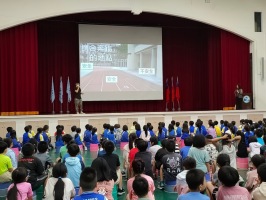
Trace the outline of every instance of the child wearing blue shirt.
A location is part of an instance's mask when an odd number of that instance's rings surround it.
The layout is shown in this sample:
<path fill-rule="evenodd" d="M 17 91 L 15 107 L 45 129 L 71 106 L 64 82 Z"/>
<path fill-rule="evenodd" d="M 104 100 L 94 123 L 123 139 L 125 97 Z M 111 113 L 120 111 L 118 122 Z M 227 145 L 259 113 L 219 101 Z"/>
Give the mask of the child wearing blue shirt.
<path fill-rule="evenodd" d="M 188 124 L 186 123 L 184 123 L 183 126 L 181 138 L 181 140 L 183 140 L 189 137 L 190 135 L 188 127 Z"/>
<path fill-rule="evenodd" d="M 93 126 L 88 124 L 85 126 L 86 130 L 84 133 L 84 136 L 83 140 L 85 143 L 90 142 L 91 142 L 91 140 L 92 134 L 91 136 Z"/>
<path fill-rule="evenodd" d="M 205 190 L 206 186 L 206 182 L 204 172 L 198 169 L 192 169 L 188 171 L 186 175 L 186 179 L 188 186 L 190 190 L 191 191 L 186 194 L 183 194 L 179 196 L 178 195 L 178 200 L 193 200 L 191 199 L 200 200 L 209 200 L 211 199 L 207 196 L 200 193 Z"/>
<path fill-rule="evenodd" d="M 98 128 L 94 127 L 92 129 L 91 137 L 92 135 L 91 139 L 91 143 L 94 144 L 99 144 L 97 133 L 97 129 Z"/>
<path fill-rule="evenodd" d="M 193 137 L 189 137 L 185 139 L 184 142 L 185 146 L 181 148 L 180 153 L 182 157 L 182 160 L 184 160 L 188 155 L 190 149 L 193 143 Z"/>
<path fill-rule="evenodd" d="M 83 145 L 82 140 L 80 136 L 81 130 L 80 128 L 76 128 L 76 132 L 75 137 L 74 139 L 77 145 L 82 145 L 82 143 Z"/>
<path fill-rule="evenodd" d="M 103 125 L 104 131 L 102 135 L 102 138 L 108 138 L 108 134 L 110 126 L 110 124 L 108 124 L 104 123 Z"/>
<path fill-rule="evenodd" d="M 11 140 L 12 138 L 13 148 L 18 148 L 20 152 L 21 148 L 21 145 L 19 141 L 17 139 L 16 135 L 16 131 L 14 130 L 13 129 L 10 135 Z"/>
<path fill-rule="evenodd" d="M 38 128 L 37 131 L 36 135 L 34 136 L 37 142 L 39 143 L 40 141 L 44 141 L 43 134 L 42 135 L 43 129 L 42 128 Z"/>
<path fill-rule="evenodd" d="M 181 127 L 178 126 L 180 126 L 180 122 L 176 122 L 176 137 L 181 137 L 182 131 Z"/>
<path fill-rule="evenodd" d="M 175 136 L 176 134 L 175 133 L 174 126 L 171 124 L 169 124 L 168 129 L 169 135 L 167 136 Z"/>
<path fill-rule="evenodd" d="M 136 124 L 135 126 L 136 132 L 137 137 L 139 138 L 141 134 L 141 128 L 140 124 Z"/>
<path fill-rule="evenodd" d="M 127 125 L 123 125 L 122 131 L 123 129 L 121 140 L 121 142 L 129 142 L 128 127 Z"/>
<path fill-rule="evenodd" d="M 153 126 L 151 125 L 149 128 L 149 130 L 151 137 L 155 136 L 155 134 L 153 130 Z"/>
<path fill-rule="evenodd" d="M 6 138 L 10 138 L 11 136 L 10 135 L 13 129 L 12 127 L 7 127 L 6 131 L 7 129 Z"/>
<path fill-rule="evenodd" d="M 81 194 L 75 197 L 74 200 L 90 200 L 88 199 L 95 200 L 105 200 L 106 198 L 102 195 L 94 192 L 95 187 L 96 189 L 97 183 L 97 175 L 96 170 L 90 167 L 86 167 L 82 172 L 80 176 L 80 181 L 79 179 L 80 187 L 80 192 Z"/>
<path fill-rule="evenodd" d="M 189 124 L 189 130 L 190 134 L 194 134 L 194 129 L 195 129 L 194 125 L 194 121 L 190 121 Z"/>
<path fill-rule="evenodd" d="M 114 132 L 114 126 L 110 126 L 110 130 L 107 135 L 108 140 L 112 141 L 115 145 L 116 143 Z"/>
<path fill-rule="evenodd" d="M 165 139 L 165 132 L 164 132 L 162 127 L 160 125 L 158 128 L 158 141 L 160 141 L 160 142 Z"/>

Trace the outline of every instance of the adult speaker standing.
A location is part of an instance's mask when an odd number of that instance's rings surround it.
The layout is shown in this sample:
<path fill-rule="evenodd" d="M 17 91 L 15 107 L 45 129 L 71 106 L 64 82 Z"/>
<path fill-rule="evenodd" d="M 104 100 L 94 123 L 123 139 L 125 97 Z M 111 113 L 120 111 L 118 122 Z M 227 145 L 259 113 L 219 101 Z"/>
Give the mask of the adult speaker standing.
<path fill-rule="evenodd" d="M 234 90 L 235 98 L 236 106 L 236 110 L 242 110 L 243 93 L 243 90 L 239 84 L 237 84 L 236 87 L 235 92 Z"/>
<path fill-rule="evenodd" d="M 77 83 L 74 85 L 76 86 L 75 91 L 75 106 L 76 112 L 77 114 L 81 113 L 79 114 L 84 114 L 83 111 L 83 105 L 81 95 L 82 94 L 81 91 L 80 85 L 81 84 Z M 80 108 L 80 113 L 79 111 Z"/>

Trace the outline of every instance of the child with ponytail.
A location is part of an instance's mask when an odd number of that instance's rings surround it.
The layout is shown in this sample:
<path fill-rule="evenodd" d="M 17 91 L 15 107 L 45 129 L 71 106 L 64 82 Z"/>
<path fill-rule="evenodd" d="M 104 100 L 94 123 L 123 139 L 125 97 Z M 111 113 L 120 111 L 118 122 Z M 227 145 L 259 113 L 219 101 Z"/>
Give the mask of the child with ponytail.
<path fill-rule="evenodd" d="M 47 181 L 46 185 L 45 186 L 45 199 L 48 200 L 54 199 L 55 200 L 67 200 L 72 199 L 75 195 L 75 190 L 74 186 L 72 182 L 68 177 L 67 179 L 67 169 L 64 163 L 57 163 L 53 168 L 52 173 L 53 177 L 50 177 Z"/>
<path fill-rule="evenodd" d="M 153 179 L 149 176 L 144 174 L 145 167 L 145 163 L 141 160 L 139 159 L 135 159 L 132 163 L 133 173 L 134 171 L 134 177 L 129 179 L 127 183 L 128 195 L 128 199 L 135 200 L 139 199 L 138 198 L 138 197 L 135 193 L 133 189 L 133 182 L 135 179 L 136 178 L 141 177 L 145 178 L 148 182 L 149 187 L 148 198 L 149 200 L 153 200 L 155 199 L 154 194 L 155 188 Z"/>
<path fill-rule="evenodd" d="M 12 175 L 13 183 L 9 186 L 6 200 L 15 200 L 13 199 L 22 200 L 32 200 L 33 194 L 31 186 L 31 184 L 27 182 L 27 173 L 28 175 L 26 168 L 22 167 L 17 167 L 12 173 Z"/>

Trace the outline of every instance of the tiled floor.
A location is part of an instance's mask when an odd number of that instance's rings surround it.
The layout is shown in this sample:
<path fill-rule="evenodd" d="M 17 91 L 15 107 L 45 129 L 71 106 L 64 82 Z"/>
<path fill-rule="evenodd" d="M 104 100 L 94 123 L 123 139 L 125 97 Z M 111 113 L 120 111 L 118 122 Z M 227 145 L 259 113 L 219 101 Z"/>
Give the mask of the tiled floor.
<path fill-rule="evenodd" d="M 157 189 L 156 189 L 155 194 L 155 198 L 159 200 L 176 200 L 177 198 L 177 194 L 167 193 L 161 190 Z M 92 162 L 92 160 L 96 158 L 97 154 L 97 152 L 84 151 L 83 154 L 83 155 L 85 162 L 85 166 L 90 166 Z M 50 154 L 51 158 L 54 160 L 59 156 L 54 152 L 56 151 L 51 151 Z M 118 154 L 120 158 L 120 162 L 122 163 L 122 154 L 119 148 L 114 152 Z M 126 193 L 125 195 L 120 196 L 119 195 L 118 200 L 125 200 L 126 198 Z M 123 180 L 125 191 L 126 189 L 126 179 L 124 179 L 124 182 Z M 158 184 L 156 180 L 155 183 L 155 187 L 157 187 Z"/>

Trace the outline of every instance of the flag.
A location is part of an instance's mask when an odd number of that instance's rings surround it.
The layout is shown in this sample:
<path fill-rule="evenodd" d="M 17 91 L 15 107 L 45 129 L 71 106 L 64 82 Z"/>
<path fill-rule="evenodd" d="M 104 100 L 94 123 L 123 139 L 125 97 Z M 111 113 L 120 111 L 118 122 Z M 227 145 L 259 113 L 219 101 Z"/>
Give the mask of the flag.
<path fill-rule="evenodd" d="M 62 105 L 63 102 L 63 88 L 62 77 L 60 77 L 60 83 L 59 96 L 59 100 Z"/>
<path fill-rule="evenodd" d="M 54 87 L 53 76 L 52 78 L 51 89 L 51 93 L 50 97 L 51 103 L 53 103 L 55 99 L 55 94 Z"/>
<path fill-rule="evenodd" d="M 176 101 L 175 100 L 175 89 L 173 81 L 173 77 L 171 78 L 172 84 L 172 102 Z"/>
<path fill-rule="evenodd" d="M 165 84 L 166 90 L 166 102 L 168 103 L 170 100 L 170 90 L 168 81 L 168 77 L 166 80 L 166 86 Z"/>
<path fill-rule="evenodd" d="M 180 95 L 179 82 L 178 77 L 177 75 L 176 86 L 176 91 L 175 95 L 178 102 L 180 99 Z"/>
<path fill-rule="evenodd" d="M 68 98 L 67 97 L 69 103 L 70 101 L 71 103 L 71 92 L 70 85 L 69 76 L 68 78 L 66 91 Z"/>

